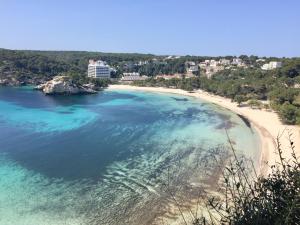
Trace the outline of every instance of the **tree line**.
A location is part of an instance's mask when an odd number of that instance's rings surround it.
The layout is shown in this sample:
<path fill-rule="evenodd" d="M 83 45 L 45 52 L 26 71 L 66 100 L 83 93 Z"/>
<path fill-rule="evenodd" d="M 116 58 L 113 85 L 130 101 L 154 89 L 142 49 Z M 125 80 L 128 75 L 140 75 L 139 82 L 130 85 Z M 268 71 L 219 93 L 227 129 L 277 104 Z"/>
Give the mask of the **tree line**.
<path fill-rule="evenodd" d="M 271 108 L 277 111 L 282 121 L 287 124 L 300 124 L 300 58 L 294 58 L 292 59 L 284 59 L 283 67 L 275 70 L 265 71 L 258 68 L 251 68 L 221 71 L 217 73 L 209 79 L 204 76 L 199 76 L 194 78 L 172 79 L 166 80 L 162 78 L 158 79 L 151 78 L 144 81 L 136 81 L 133 85 L 144 86 L 155 86 L 184 89 L 188 91 L 192 91 L 196 89 L 200 89 L 225 97 L 229 98 L 240 104 L 247 101 L 251 104 L 258 107 L 269 107 L 269 105 L 263 105 L 261 101 L 269 100 Z"/>
<path fill-rule="evenodd" d="M 240 104 L 250 100 L 250 103 L 257 107 L 261 107 L 260 100 L 269 100 L 271 108 L 278 112 L 283 122 L 290 124 L 300 124 L 300 58 L 265 58 L 266 62 L 273 60 L 283 62 L 283 67 L 275 70 L 265 71 L 261 70 L 256 56 L 249 56 L 243 55 L 239 56 L 249 67 L 224 70 L 217 73 L 209 80 L 202 74 L 194 78 L 184 79 L 173 79 L 169 80 L 159 79 L 155 79 L 155 75 L 166 74 L 185 73 L 186 68 L 185 63 L 191 61 L 198 63 L 207 59 L 213 59 L 218 60 L 222 58 L 232 60 L 234 56 L 216 57 L 194 56 L 184 56 L 177 58 L 167 59 L 166 56 L 159 56 L 148 54 L 126 53 L 108 53 L 76 51 L 29 51 L 0 49 L 0 77 L 11 76 L 17 79 L 27 78 L 40 79 L 48 79 L 59 74 L 64 74 L 71 75 L 79 81 L 84 80 L 87 75 L 88 59 L 103 60 L 116 69 L 111 77 L 120 77 L 123 72 L 137 72 L 150 77 L 145 81 L 140 81 L 135 83 L 135 85 L 171 87 L 179 88 L 190 91 L 197 89 L 201 89 L 219 95 L 230 98 Z"/>

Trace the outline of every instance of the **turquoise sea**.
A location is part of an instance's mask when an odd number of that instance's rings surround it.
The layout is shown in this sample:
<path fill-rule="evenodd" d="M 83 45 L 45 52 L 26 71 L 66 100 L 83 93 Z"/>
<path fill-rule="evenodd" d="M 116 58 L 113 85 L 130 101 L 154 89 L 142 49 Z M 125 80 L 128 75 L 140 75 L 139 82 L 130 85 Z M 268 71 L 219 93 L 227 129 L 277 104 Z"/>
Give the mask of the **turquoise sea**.
<path fill-rule="evenodd" d="M 166 212 L 171 204 L 167 189 L 188 200 L 193 198 L 198 188 L 212 188 L 218 177 L 215 171 L 218 166 L 213 162 L 212 155 L 226 160 L 228 143 L 225 131 L 226 128 L 237 152 L 257 160 L 259 153 L 259 139 L 254 130 L 238 116 L 227 110 L 212 104 L 189 97 L 174 95 L 135 91 L 104 91 L 96 95 L 74 96 L 47 96 L 28 87 L 13 88 L 9 87 L 0 87 L 0 225 L 59 225 L 144 224 L 154 223 L 155 219 Z"/>

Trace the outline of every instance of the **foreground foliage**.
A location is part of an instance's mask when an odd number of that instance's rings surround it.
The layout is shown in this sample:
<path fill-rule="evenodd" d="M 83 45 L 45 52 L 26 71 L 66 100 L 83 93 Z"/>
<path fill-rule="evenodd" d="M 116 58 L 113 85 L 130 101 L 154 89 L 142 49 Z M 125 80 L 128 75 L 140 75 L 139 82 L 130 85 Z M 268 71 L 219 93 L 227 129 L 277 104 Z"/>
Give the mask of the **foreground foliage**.
<path fill-rule="evenodd" d="M 276 165 L 272 165 L 270 174 L 266 177 L 257 177 L 254 170 L 251 170 L 248 163 L 243 159 L 238 158 L 233 149 L 234 160 L 229 163 L 224 172 L 222 189 L 224 194 L 224 198 L 219 198 L 213 197 L 208 200 L 207 206 L 210 213 L 210 218 L 204 217 L 195 219 L 193 225 L 214 224 L 247 225 L 285 225 L 300 224 L 300 164 L 294 150 L 294 143 L 290 140 L 291 161 L 283 158 L 282 150 L 280 144 L 278 144 L 277 151 L 279 155 L 279 161 Z"/>

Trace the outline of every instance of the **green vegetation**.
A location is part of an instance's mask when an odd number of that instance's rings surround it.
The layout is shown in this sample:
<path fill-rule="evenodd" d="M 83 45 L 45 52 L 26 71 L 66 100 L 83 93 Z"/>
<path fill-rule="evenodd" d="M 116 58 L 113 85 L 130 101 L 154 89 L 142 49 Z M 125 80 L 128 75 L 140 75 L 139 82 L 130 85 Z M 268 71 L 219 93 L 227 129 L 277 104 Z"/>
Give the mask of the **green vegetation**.
<path fill-rule="evenodd" d="M 252 165 L 248 160 L 238 158 L 231 144 L 233 152 L 233 158 L 226 167 L 223 174 L 223 183 L 221 186 L 221 192 L 225 195 L 221 197 L 210 197 L 207 203 L 207 207 L 210 217 L 201 217 L 195 219 L 193 225 L 216 224 L 245 225 L 285 225 L 300 224 L 300 164 L 294 150 L 295 146 L 289 134 L 291 160 L 289 161 L 283 157 L 283 151 L 278 143 L 277 151 L 280 159 L 278 163 L 270 167 L 271 171 L 267 177 L 257 176 Z"/>
<path fill-rule="evenodd" d="M 92 83 L 99 87 L 107 86 L 110 81 L 90 78 L 86 76 L 88 59 L 101 59 L 106 61 L 117 70 L 112 76 L 117 77 L 124 72 L 137 72 L 150 77 L 146 81 L 135 81 L 133 85 L 146 86 L 154 86 L 183 89 L 189 91 L 200 89 L 231 99 L 240 105 L 244 102 L 254 108 L 271 108 L 277 112 L 284 123 L 289 124 L 300 124 L 300 58 L 280 59 L 283 63 L 283 68 L 269 71 L 262 71 L 256 63 L 257 56 L 240 56 L 247 64 L 253 66 L 248 68 L 237 68 L 218 72 L 210 79 L 200 75 L 193 78 L 173 79 L 167 80 L 160 78 L 155 80 L 155 75 L 164 74 L 185 73 L 185 61 L 193 61 L 197 63 L 211 57 L 199 57 L 187 56 L 176 59 L 165 60 L 165 56 L 157 56 L 146 54 L 120 54 L 89 52 L 26 51 L 16 51 L 0 49 L 0 78 L 12 77 L 25 83 L 37 83 L 42 79 L 46 80 L 58 75 L 66 75 L 72 78 L 72 82 L 79 84 Z M 279 165 L 273 165 L 271 174 L 265 178 L 254 176 L 245 162 L 234 155 L 234 161 L 230 162 L 223 175 L 223 188 L 224 198 L 213 198 L 209 200 L 208 206 L 213 212 L 210 219 L 204 218 L 196 219 L 194 225 L 211 224 L 300 224 L 300 165 L 294 151 L 294 146 L 291 140 L 292 161 L 287 161 L 283 158 L 281 149 L 279 144 L 278 149 L 280 160 Z M 265 100 L 269 100 L 270 104 L 261 103 Z M 229 56 L 224 58 L 233 58 Z"/>
<path fill-rule="evenodd" d="M 248 105 L 252 108 L 261 109 L 263 105 L 261 102 L 256 99 L 251 99 L 248 101 Z"/>
<path fill-rule="evenodd" d="M 12 75 L 16 77 L 26 76 L 31 77 L 43 77 L 48 78 L 56 75 L 60 73 L 70 72 L 85 75 L 87 72 L 88 59 L 101 59 L 108 62 L 111 66 L 119 67 L 123 64 L 130 62 L 142 60 L 147 60 L 153 57 L 152 55 L 140 54 L 121 54 L 92 52 L 66 51 L 22 51 L 20 50 L 16 51 L 12 50 L 0 49 L 0 75 L 5 74 Z"/>
<path fill-rule="evenodd" d="M 236 95 L 233 100 L 238 103 L 239 107 L 240 106 L 242 105 L 240 104 L 248 99 L 244 96 L 242 95 Z"/>
<path fill-rule="evenodd" d="M 86 74 L 88 61 L 89 59 L 102 60 L 106 61 L 110 66 L 114 67 L 117 71 L 111 75 L 114 77 L 118 77 L 124 72 L 139 72 L 144 75 L 151 76 L 164 73 L 168 74 L 181 73 L 185 72 L 185 62 L 191 60 L 197 61 L 204 60 L 204 57 L 185 56 L 177 59 L 165 60 L 165 56 L 156 56 L 149 54 L 125 53 L 108 53 L 96 52 L 74 51 L 32 51 L 14 50 L 0 49 L 0 74 L 12 74 L 16 77 L 36 77 L 36 76 L 48 78 L 64 72 L 75 72 L 81 74 Z"/>
<path fill-rule="evenodd" d="M 110 83 L 111 85 L 112 81 L 108 79 L 100 79 L 90 78 L 85 75 L 80 74 L 75 72 L 67 72 L 67 73 L 60 74 L 66 76 L 67 76 L 71 78 L 73 83 L 77 85 L 83 85 L 88 83 L 96 85 L 94 86 L 96 87 L 107 87 Z"/>
<path fill-rule="evenodd" d="M 255 108 L 265 108 L 269 106 L 262 106 L 261 100 L 269 100 L 272 109 L 278 112 L 280 117 L 284 123 L 291 124 L 300 124 L 300 58 L 295 58 L 291 59 L 282 59 L 283 63 L 283 67 L 279 69 L 268 71 L 264 71 L 259 68 L 251 68 L 219 71 L 210 79 L 203 76 L 186 79 L 172 79 L 168 80 L 151 78 L 145 81 L 138 81 L 134 83 L 134 85 L 141 86 L 159 86 L 171 88 L 178 88 L 190 91 L 196 89 L 201 89 L 222 96 L 229 98 L 238 103 L 239 105 L 243 102 L 249 101 L 248 103 Z"/>
<path fill-rule="evenodd" d="M 185 56 L 179 58 L 167 59 L 166 56 L 157 56 L 149 54 L 138 54 L 134 53 L 130 54 L 92 52 L 58 51 L 19 51 L 0 49 L 0 78 L 7 78 L 22 82 L 11 82 L 15 85 L 26 84 L 37 84 L 49 79 L 59 74 L 65 74 L 70 75 L 79 82 L 83 82 L 86 78 L 88 59 L 102 59 L 117 70 L 113 72 L 112 77 L 118 77 L 124 72 L 139 72 L 143 75 L 149 76 L 149 80 L 135 82 L 134 85 L 147 86 L 158 86 L 183 89 L 189 91 L 200 89 L 222 96 L 227 97 L 235 101 L 241 106 L 243 102 L 247 102 L 256 108 L 269 108 L 266 103 L 262 104 L 261 100 L 269 100 L 271 108 L 278 112 L 282 121 L 288 124 L 300 124 L 300 58 L 265 58 L 266 62 L 273 60 L 283 62 L 283 67 L 279 69 L 268 71 L 264 71 L 260 69 L 261 64 L 256 61 L 258 56 L 239 56 L 249 68 L 236 68 L 221 71 L 217 73 L 210 79 L 208 79 L 202 75 L 193 78 L 185 79 L 172 79 L 168 80 L 160 79 L 155 79 L 155 75 L 164 74 L 184 73 L 186 68 L 186 61 L 194 61 L 196 64 L 212 57 Z M 232 59 L 234 56 L 226 56 L 225 59 Z M 216 61 L 222 57 L 213 57 Z M 102 83 L 103 81 L 93 81 L 91 82 Z"/>

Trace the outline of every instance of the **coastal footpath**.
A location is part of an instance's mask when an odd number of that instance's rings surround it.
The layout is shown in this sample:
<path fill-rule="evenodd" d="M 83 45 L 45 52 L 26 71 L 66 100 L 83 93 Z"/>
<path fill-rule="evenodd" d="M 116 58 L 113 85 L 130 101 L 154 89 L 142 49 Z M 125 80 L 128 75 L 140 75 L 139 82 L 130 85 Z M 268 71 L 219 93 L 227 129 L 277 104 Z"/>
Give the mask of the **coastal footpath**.
<path fill-rule="evenodd" d="M 197 98 L 216 104 L 244 117 L 250 121 L 251 125 L 259 134 L 261 141 L 261 151 L 260 168 L 258 168 L 258 172 L 263 175 L 266 175 L 270 170 L 269 165 L 273 165 L 280 160 L 279 159 L 276 149 L 277 145 L 277 138 L 279 138 L 281 147 L 283 151 L 283 156 L 288 160 L 291 156 L 291 151 L 290 143 L 288 138 L 289 134 L 292 134 L 291 138 L 294 143 L 297 156 L 300 156 L 300 126 L 286 125 L 281 122 L 278 116 L 275 112 L 258 109 L 253 109 L 248 106 L 238 106 L 237 103 L 231 101 L 230 99 L 211 94 L 207 92 L 200 90 L 189 92 L 179 89 L 173 89 L 158 87 L 141 87 L 126 85 L 110 85 L 108 89 L 115 90 L 135 90 L 155 92 L 178 94 Z M 265 163 L 268 162 L 268 165 Z"/>

